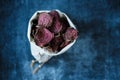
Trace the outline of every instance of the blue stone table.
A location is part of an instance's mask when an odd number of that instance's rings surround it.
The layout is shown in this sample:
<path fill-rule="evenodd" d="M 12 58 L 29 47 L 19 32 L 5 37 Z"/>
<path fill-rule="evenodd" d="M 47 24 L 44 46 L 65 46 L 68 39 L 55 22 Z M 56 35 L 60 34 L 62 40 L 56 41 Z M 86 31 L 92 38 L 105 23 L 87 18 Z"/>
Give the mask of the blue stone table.
<path fill-rule="evenodd" d="M 0 80 L 120 80 L 120 0 L 1 0 L 0 3 Z M 58 9 L 66 13 L 70 18 L 76 26 L 79 32 L 79 36 L 76 43 L 64 54 L 57 56 L 53 58 L 48 62 L 39 70 L 37 74 L 33 75 L 32 73 L 32 69 L 30 67 L 31 60 L 34 59 L 31 54 L 30 47 L 30 45 L 27 38 L 27 33 L 28 21 L 35 11 L 40 10 L 52 10 L 54 9 Z"/>

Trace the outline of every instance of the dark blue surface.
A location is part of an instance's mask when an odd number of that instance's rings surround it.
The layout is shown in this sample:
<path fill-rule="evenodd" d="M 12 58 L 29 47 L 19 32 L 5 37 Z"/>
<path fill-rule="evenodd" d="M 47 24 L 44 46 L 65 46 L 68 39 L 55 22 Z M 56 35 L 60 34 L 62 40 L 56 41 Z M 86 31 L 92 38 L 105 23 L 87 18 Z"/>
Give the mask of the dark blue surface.
<path fill-rule="evenodd" d="M 0 3 L 0 80 L 120 80 L 120 0 L 45 0 L 47 1 L 41 0 L 1 0 Z M 59 56 L 53 58 L 47 63 L 41 69 L 37 74 L 33 75 L 31 74 L 32 70 L 29 65 L 30 65 L 30 63 L 33 58 L 30 51 L 30 46 L 27 37 L 27 33 L 28 21 L 35 11 L 40 10 L 51 10 L 54 9 L 58 9 L 66 13 L 71 19 L 76 26 L 79 31 L 79 37 L 77 41 L 72 48 L 69 49 L 66 53 Z"/>

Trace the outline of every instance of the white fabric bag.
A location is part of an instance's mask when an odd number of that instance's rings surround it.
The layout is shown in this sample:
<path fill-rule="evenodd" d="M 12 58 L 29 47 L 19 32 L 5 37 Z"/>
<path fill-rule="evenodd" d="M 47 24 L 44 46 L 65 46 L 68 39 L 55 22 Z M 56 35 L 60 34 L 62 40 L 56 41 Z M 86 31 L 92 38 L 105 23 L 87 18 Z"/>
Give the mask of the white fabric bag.
<path fill-rule="evenodd" d="M 31 31 L 32 24 L 32 20 L 36 18 L 38 13 L 47 12 L 51 12 L 48 10 L 43 10 L 39 11 L 36 11 L 30 19 L 29 21 L 28 28 L 27 36 L 30 44 L 31 52 L 32 56 L 36 59 L 31 61 L 33 62 L 32 63 L 31 66 L 33 66 L 35 62 L 39 62 L 41 64 L 36 68 L 35 69 L 33 72 L 34 74 L 37 70 L 38 71 L 39 68 L 41 68 L 41 66 L 51 58 L 51 57 L 59 55 L 63 53 L 69 49 L 75 42 L 77 40 L 75 40 L 71 43 L 65 47 L 60 51 L 56 53 L 49 52 L 49 51 L 36 45 L 34 41 L 30 35 Z M 76 29 L 76 27 L 75 26 L 66 14 L 58 10 L 55 10 L 59 13 L 60 17 L 64 17 L 62 16 L 66 17 L 67 20 L 70 25 L 70 27 L 72 27 Z"/>

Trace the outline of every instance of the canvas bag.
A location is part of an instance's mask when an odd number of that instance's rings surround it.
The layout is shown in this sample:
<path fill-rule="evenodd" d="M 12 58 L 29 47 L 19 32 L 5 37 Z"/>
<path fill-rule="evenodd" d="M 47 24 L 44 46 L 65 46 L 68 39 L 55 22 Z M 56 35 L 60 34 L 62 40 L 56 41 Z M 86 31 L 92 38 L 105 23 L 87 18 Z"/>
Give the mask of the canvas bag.
<path fill-rule="evenodd" d="M 41 66 L 51 58 L 51 57 L 59 55 L 63 53 L 69 49 L 75 42 L 77 40 L 75 40 L 65 47 L 60 51 L 56 53 L 52 52 L 50 52 L 47 50 L 36 45 L 32 37 L 30 36 L 32 24 L 32 20 L 36 18 L 38 13 L 47 12 L 51 12 L 48 10 L 43 10 L 39 11 L 36 11 L 30 19 L 29 21 L 28 28 L 27 36 L 30 44 L 31 53 L 32 55 L 35 59 L 36 60 L 32 60 L 31 67 L 33 66 L 35 62 L 39 62 L 39 66 L 33 70 L 33 73 L 36 73 L 37 72 L 40 67 L 41 69 Z M 71 28 L 72 27 L 76 29 L 76 27 L 75 26 L 66 14 L 58 10 L 55 10 L 59 13 L 60 17 L 64 17 L 62 16 L 66 17 L 67 20 Z"/>

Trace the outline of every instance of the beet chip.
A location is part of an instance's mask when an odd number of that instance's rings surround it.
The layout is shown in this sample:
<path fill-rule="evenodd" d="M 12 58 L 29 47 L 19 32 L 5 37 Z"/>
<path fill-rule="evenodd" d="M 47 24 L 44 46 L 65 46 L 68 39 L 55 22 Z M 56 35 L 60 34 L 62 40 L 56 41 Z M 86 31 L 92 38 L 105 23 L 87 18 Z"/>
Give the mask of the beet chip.
<path fill-rule="evenodd" d="M 59 13 L 56 11 L 52 11 L 48 13 L 52 16 L 53 16 L 54 20 L 56 20 L 60 19 Z"/>
<path fill-rule="evenodd" d="M 43 12 L 45 13 L 41 13 L 39 16 L 38 21 L 38 25 L 44 27 L 48 27 L 52 25 L 52 22 L 53 18 L 50 14 Z"/>
<path fill-rule="evenodd" d="M 68 45 L 71 41 L 65 41 L 60 45 L 60 49 L 61 49 Z"/>
<path fill-rule="evenodd" d="M 62 25 L 60 21 L 59 20 L 55 20 L 57 21 L 54 21 L 53 25 L 50 27 L 50 31 L 56 34 L 60 32 L 62 28 Z"/>
<path fill-rule="evenodd" d="M 65 33 L 68 27 L 70 26 L 66 18 L 64 16 L 62 19 L 61 17 L 62 28 L 61 33 Z"/>
<path fill-rule="evenodd" d="M 64 41 L 62 36 L 58 36 L 54 37 L 54 38 L 51 42 L 51 46 L 53 51 L 58 51 L 59 48 L 62 42 Z"/>
<path fill-rule="evenodd" d="M 66 31 L 68 26 L 63 22 L 62 23 L 62 28 L 60 32 L 61 33 L 65 33 L 65 31 Z"/>
<path fill-rule="evenodd" d="M 73 28 L 69 28 L 71 27 L 67 28 L 66 33 L 65 31 L 64 37 L 65 41 L 71 41 L 75 39 L 77 39 L 78 35 L 77 37 L 77 30 Z"/>
<path fill-rule="evenodd" d="M 52 40 L 54 36 L 53 33 L 51 33 L 48 29 L 44 28 L 40 28 L 42 29 L 39 29 L 35 36 L 35 40 L 36 44 L 37 45 L 41 47 L 42 47 L 47 44 Z"/>
<path fill-rule="evenodd" d="M 48 13 L 52 16 L 53 16 L 53 25 L 49 28 L 51 32 L 55 33 L 56 34 L 60 32 L 62 28 L 62 25 L 60 19 L 59 13 L 56 11 L 52 11 Z"/>

